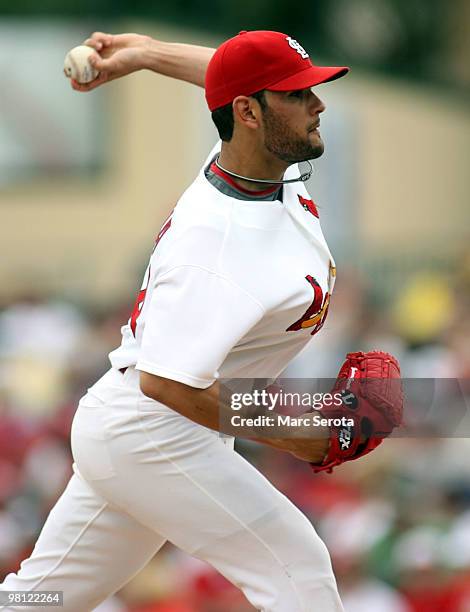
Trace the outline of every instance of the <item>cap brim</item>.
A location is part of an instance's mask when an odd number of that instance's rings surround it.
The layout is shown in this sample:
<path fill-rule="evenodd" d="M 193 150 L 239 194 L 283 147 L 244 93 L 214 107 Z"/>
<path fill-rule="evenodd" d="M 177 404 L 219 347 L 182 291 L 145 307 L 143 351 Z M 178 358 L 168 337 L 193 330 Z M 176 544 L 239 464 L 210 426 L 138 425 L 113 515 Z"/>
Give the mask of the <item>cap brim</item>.
<path fill-rule="evenodd" d="M 335 80 L 344 76 L 350 71 L 349 67 L 329 67 L 311 66 L 287 78 L 273 84 L 265 87 L 265 89 L 275 91 L 292 91 L 306 88 Z"/>

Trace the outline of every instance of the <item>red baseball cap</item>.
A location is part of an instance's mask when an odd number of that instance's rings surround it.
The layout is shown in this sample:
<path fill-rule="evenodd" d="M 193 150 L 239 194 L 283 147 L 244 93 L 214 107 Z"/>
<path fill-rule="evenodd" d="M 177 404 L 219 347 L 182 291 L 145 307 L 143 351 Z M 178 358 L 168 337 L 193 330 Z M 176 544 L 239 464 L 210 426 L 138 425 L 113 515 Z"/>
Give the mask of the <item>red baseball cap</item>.
<path fill-rule="evenodd" d="M 215 52 L 207 68 L 205 84 L 206 100 L 211 111 L 230 103 L 238 95 L 249 95 L 264 89 L 275 91 L 288 91 L 306 88 L 340 78 L 349 72 L 349 67 L 323 67 L 313 65 L 308 54 L 296 40 L 285 34 L 273 31 L 242 31 L 236 36 L 224 42 Z"/>

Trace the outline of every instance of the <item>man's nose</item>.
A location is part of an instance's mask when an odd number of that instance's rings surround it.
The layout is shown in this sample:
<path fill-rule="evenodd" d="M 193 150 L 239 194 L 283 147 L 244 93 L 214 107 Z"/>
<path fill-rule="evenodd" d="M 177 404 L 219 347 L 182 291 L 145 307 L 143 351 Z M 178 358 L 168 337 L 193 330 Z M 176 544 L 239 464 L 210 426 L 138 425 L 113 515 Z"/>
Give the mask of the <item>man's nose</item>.
<path fill-rule="evenodd" d="M 311 112 L 312 114 L 321 113 L 325 111 L 326 110 L 326 106 L 322 100 L 312 91 L 311 94 Z"/>

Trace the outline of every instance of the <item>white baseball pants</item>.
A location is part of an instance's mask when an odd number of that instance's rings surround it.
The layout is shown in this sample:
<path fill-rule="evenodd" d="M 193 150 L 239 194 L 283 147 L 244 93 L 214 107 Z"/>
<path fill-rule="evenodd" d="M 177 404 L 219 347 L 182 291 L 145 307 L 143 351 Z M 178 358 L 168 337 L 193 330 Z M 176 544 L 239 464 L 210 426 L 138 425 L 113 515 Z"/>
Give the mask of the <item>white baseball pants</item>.
<path fill-rule="evenodd" d="M 339 612 L 343 610 L 338 593 L 327 549 L 306 517 L 260 473 L 233 449 L 233 441 L 195 423 L 143 395 L 139 389 L 138 372 L 129 368 L 124 375 L 112 368 L 81 399 L 72 427 L 71 437 L 75 473 L 46 521 L 31 557 L 22 563 L 18 573 L 7 576 L 0 590 L 57 590 L 64 591 L 64 612 L 88 612 L 130 580 L 155 554 L 167 539 L 188 553 L 210 563 L 242 591 L 255 608 L 267 612 Z M 32 612 L 37 608 L 21 607 Z"/>

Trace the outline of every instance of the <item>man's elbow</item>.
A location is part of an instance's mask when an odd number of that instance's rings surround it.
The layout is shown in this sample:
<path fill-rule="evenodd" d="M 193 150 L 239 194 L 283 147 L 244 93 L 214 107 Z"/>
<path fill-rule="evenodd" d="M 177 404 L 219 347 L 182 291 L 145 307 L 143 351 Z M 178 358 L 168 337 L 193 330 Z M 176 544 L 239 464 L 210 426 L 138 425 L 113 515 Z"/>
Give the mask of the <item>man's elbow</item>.
<path fill-rule="evenodd" d="M 167 379 L 145 372 L 140 372 L 140 389 L 143 394 L 148 397 L 154 400 L 162 402 L 167 394 L 166 386 L 167 388 Z"/>
<path fill-rule="evenodd" d="M 201 394 L 205 394 L 209 389 L 201 389 L 192 387 L 177 381 L 144 372 L 140 372 L 140 390 L 146 396 L 161 403 L 178 410 L 175 406 L 181 407 L 181 405 L 188 402 L 192 404 L 199 398 Z"/>

